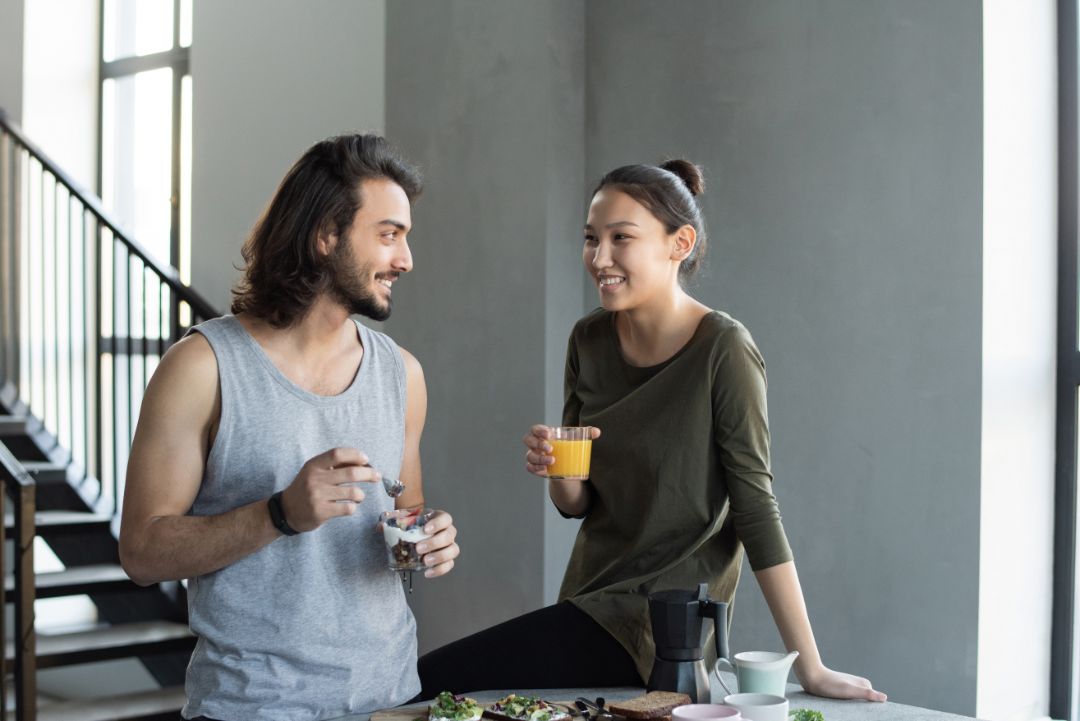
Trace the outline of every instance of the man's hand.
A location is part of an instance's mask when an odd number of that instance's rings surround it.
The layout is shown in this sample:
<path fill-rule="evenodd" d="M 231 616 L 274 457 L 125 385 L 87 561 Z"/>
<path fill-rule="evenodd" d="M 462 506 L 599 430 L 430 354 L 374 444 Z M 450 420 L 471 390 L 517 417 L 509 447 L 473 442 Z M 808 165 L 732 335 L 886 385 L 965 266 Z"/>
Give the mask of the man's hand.
<path fill-rule="evenodd" d="M 453 524 L 451 515 L 443 511 L 437 511 L 423 529 L 425 533 L 431 534 L 431 537 L 418 543 L 416 547 L 418 553 L 422 554 L 422 559 L 427 568 L 424 573 L 425 577 L 431 578 L 447 574 L 454 566 L 454 559 L 460 554 L 460 548 L 455 542 L 457 531 Z"/>
<path fill-rule="evenodd" d="M 359 450 L 351 448 L 334 448 L 308 460 L 287 489 L 283 492 L 282 501 L 285 517 L 289 525 L 297 531 L 310 531 L 316 529 L 331 518 L 352 515 L 356 507 L 365 497 L 364 491 L 353 484 L 381 482 L 380 474 L 370 466 L 368 457 Z"/>

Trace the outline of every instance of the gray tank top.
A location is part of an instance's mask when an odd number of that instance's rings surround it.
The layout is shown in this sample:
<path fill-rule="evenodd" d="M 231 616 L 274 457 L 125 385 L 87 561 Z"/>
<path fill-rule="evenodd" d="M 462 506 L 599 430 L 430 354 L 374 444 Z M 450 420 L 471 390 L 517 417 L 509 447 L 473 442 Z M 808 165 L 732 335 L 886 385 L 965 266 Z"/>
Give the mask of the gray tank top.
<path fill-rule="evenodd" d="M 379 513 L 394 506 L 380 486 L 364 486 L 366 498 L 353 515 L 333 519 L 314 531 L 281 538 L 221 570 L 188 581 L 190 626 L 198 638 L 187 672 L 185 718 L 205 716 L 226 721 L 296 721 L 346 718 L 401 704 L 418 693 L 415 620 L 406 603 L 400 578 L 388 569 L 384 542 L 376 530 Z M 217 360 L 221 394 L 220 425 L 208 458 L 201 488 L 190 511 L 194 515 L 215 515 L 267 497 L 289 485 L 307 460 L 333 447 L 360 448 L 382 474 L 398 478 L 403 455 L 406 384 L 403 358 L 391 338 L 356 323 L 365 354 L 351 386 L 336 397 L 315 396 L 284 376 L 234 316 L 224 316 L 193 328 L 209 341 Z"/>

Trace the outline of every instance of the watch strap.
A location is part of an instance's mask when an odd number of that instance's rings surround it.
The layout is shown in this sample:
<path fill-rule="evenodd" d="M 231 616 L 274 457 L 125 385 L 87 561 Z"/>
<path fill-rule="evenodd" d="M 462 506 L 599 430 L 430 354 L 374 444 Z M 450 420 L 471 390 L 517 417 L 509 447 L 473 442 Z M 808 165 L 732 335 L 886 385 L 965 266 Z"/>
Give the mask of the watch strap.
<path fill-rule="evenodd" d="M 269 498 L 267 503 L 271 520 L 274 526 L 283 534 L 287 536 L 292 536 L 296 535 L 300 532 L 291 527 L 288 523 L 284 513 L 282 502 L 282 491 L 278 491 Z"/>

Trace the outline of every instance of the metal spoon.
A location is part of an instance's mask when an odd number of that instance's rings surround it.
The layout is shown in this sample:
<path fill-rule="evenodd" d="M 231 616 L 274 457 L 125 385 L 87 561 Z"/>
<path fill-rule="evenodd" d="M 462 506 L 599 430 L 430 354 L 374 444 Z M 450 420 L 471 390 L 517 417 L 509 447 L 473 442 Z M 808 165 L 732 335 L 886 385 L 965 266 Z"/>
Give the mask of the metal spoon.
<path fill-rule="evenodd" d="M 599 719 L 603 718 L 608 719 L 612 718 L 612 714 L 604 708 L 605 701 L 602 697 L 598 697 L 594 702 L 584 697 L 578 697 L 575 702 L 575 705 L 584 712 L 590 708 L 594 713 L 593 719 Z"/>
<path fill-rule="evenodd" d="M 405 486 L 403 482 L 397 479 L 394 479 L 387 476 L 383 476 L 382 479 L 384 489 L 388 496 L 395 498 L 401 495 L 405 491 Z"/>

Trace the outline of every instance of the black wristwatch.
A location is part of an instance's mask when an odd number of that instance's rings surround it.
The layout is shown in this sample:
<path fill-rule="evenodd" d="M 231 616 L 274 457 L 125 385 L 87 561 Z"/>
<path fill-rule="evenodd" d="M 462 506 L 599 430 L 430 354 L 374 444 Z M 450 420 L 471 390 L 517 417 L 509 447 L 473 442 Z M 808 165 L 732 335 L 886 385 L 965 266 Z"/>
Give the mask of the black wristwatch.
<path fill-rule="evenodd" d="M 282 491 L 274 493 L 269 499 L 268 502 L 269 515 L 274 526 L 282 533 L 287 536 L 297 535 L 300 532 L 291 527 L 286 520 L 282 504 Z"/>

